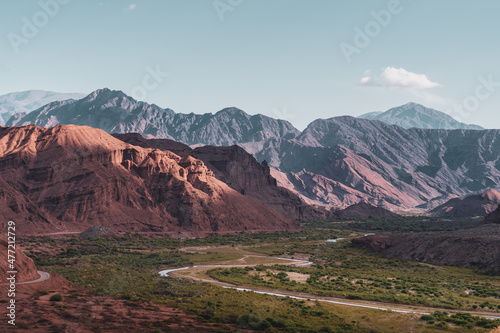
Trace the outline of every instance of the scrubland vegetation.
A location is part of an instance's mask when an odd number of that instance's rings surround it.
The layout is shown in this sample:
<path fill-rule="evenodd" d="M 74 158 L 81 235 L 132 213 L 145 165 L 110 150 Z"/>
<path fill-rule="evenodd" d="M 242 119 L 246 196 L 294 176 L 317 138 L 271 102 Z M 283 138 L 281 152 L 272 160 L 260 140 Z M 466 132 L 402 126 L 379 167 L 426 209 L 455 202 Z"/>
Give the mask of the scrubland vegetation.
<path fill-rule="evenodd" d="M 415 262 L 384 258 L 379 255 L 350 247 L 350 239 L 373 230 L 388 232 L 392 230 L 409 231 L 449 230 L 467 225 L 466 221 L 458 221 L 456 226 L 448 221 L 430 219 L 426 221 L 414 219 L 405 224 L 402 218 L 389 220 L 341 221 L 312 221 L 303 225 L 303 231 L 298 233 L 245 234 L 197 239 L 152 238 L 130 233 L 121 237 L 94 239 L 38 237 L 22 240 L 27 254 L 33 258 L 40 269 L 60 274 L 76 285 L 87 289 L 91 295 L 110 295 L 131 302 L 149 300 L 157 304 L 180 308 L 204 321 L 233 324 L 242 329 L 272 332 L 439 332 L 487 332 L 500 323 L 465 313 L 480 310 L 500 313 L 500 277 L 481 274 L 471 269 L 423 264 Z M 218 280 L 239 285 L 307 293 L 312 295 L 341 297 L 352 300 L 366 300 L 433 307 L 441 309 L 424 316 L 342 306 L 320 302 L 273 296 L 227 289 L 206 283 L 197 283 L 181 279 L 160 277 L 158 273 L 161 269 L 235 261 L 243 257 L 243 253 L 294 258 L 307 258 L 314 263 L 310 266 L 262 265 L 248 267 L 216 268 L 207 271 L 209 276 Z M 463 313 L 445 313 L 442 309 L 459 310 Z M 324 242 L 336 238 L 346 238 L 337 242 Z"/>

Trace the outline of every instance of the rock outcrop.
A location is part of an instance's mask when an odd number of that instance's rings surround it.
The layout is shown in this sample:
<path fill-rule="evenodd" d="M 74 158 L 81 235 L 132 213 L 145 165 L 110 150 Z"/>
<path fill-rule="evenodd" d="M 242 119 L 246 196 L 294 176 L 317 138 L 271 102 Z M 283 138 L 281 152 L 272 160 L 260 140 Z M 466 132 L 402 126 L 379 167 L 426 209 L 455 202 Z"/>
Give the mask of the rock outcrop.
<path fill-rule="evenodd" d="M 297 230 L 298 224 L 291 219 L 281 215 L 257 201 L 242 195 L 214 177 L 213 173 L 202 161 L 190 156 L 181 157 L 171 152 L 133 146 L 117 139 L 99 129 L 70 125 L 58 126 L 48 129 L 30 125 L 22 127 L 0 128 L 0 175 L 2 182 L 8 184 L 0 202 L 2 213 L 10 214 L 21 232 L 32 233 L 63 231 L 83 231 L 91 226 L 100 225 L 110 227 L 117 231 L 139 231 L 170 232 L 187 230 L 200 235 L 215 233 L 263 231 Z"/>

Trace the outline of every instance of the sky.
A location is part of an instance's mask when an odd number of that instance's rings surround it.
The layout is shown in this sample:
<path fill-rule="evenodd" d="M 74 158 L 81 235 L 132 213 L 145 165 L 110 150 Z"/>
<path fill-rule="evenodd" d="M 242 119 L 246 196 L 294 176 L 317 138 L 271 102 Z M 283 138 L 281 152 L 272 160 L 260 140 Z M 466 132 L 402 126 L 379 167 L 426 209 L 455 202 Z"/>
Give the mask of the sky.
<path fill-rule="evenodd" d="M 500 19 L 500 1 L 424 0 L 140 0 L 127 1 L 107 0 L 26 0 L 3 2 L 0 6 L 0 94 L 35 89 L 55 91 L 88 93 L 104 87 L 122 91 L 135 98 L 183 113 L 213 113 L 231 105 L 252 114 L 261 114 L 288 120 L 301 130 L 315 119 L 346 115 L 356 116 L 373 111 L 381 111 L 413 101 L 443 111 L 464 122 L 478 124 L 486 128 L 500 128 Z"/>

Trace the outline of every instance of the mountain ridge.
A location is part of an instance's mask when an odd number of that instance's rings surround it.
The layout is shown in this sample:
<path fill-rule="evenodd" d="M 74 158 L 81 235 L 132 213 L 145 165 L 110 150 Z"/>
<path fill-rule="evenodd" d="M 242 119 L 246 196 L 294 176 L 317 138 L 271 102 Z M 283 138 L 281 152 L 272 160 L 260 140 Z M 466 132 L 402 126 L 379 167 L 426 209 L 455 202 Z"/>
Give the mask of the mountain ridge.
<path fill-rule="evenodd" d="M 384 112 L 372 112 L 361 115 L 358 118 L 370 120 L 377 120 L 382 121 L 390 125 L 396 125 L 408 129 L 412 128 L 435 129 L 459 129 L 482 130 L 485 128 L 477 125 L 466 124 L 458 121 L 446 113 L 412 102 L 400 106 L 392 108 Z"/>
<path fill-rule="evenodd" d="M 443 129 L 433 129 L 405 128 L 378 120 L 370 120 L 347 116 L 318 119 L 312 122 L 302 131 L 298 131 L 288 122 L 260 115 L 249 115 L 237 108 L 226 108 L 214 114 L 181 114 L 131 99 L 121 92 L 105 89 L 94 92 L 81 101 L 71 102 L 57 102 L 14 120 L 7 125 L 23 124 L 33 122 L 41 126 L 51 126 L 65 122 L 101 128 L 110 133 L 137 132 L 148 138 L 169 139 L 197 147 L 205 145 L 222 146 L 239 145 L 256 158 L 258 162 L 267 161 L 270 168 L 277 170 L 279 185 L 285 187 L 301 197 L 305 202 L 341 209 L 360 202 L 364 202 L 398 212 L 423 212 L 434 208 L 457 196 L 467 196 L 490 188 L 497 189 L 500 182 L 500 161 L 496 151 L 500 151 L 499 130 Z M 408 103 L 407 107 L 416 107 L 414 103 Z"/>
<path fill-rule="evenodd" d="M 288 122 L 283 120 L 279 120 L 262 115 L 249 115 L 237 108 L 226 108 L 215 113 L 196 114 L 192 113 L 186 114 L 176 113 L 170 109 L 163 109 L 155 105 L 137 101 L 120 91 L 113 91 L 106 88 L 95 91 L 81 100 L 70 103 L 56 102 L 10 121 L 5 126 L 15 126 L 32 124 L 43 127 L 48 127 L 63 124 L 85 125 L 102 129 L 109 133 L 128 133 L 135 132 L 156 137 L 169 139 L 185 143 L 189 145 L 208 144 L 220 146 L 248 142 L 264 141 L 271 137 L 294 137 L 300 132 Z"/>

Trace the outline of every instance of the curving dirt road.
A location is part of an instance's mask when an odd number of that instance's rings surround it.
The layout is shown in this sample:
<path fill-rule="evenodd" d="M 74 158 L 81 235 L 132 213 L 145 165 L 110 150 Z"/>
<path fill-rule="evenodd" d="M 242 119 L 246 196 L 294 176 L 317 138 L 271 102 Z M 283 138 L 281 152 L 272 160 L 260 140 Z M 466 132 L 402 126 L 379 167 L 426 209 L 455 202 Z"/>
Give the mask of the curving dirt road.
<path fill-rule="evenodd" d="M 377 302 L 373 301 L 349 300 L 343 298 L 318 296 L 313 294 L 280 290 L 249 286 L 240 286 L 219 281 L 210 277 L 206 273 L 209 269 L 222 267 L 226 268 L 235 267 L 241 267 L 256 266 L 259 264 L 234 264 L 197 265 L 186 267 L 163 270 L 159 272 L 160 276 L 179 278 L 199 282 L 205 282 L 226 288 L 275 296 L 282 297 L 288 297 L 296 299 L 317 301 L 341 305 L 404 313 L 419 314 L 417 315 L 431 314 L 436 311 L 441 311 L 451 313 L 465 312 L 464 311 L 439 308 L 433 308 L 421 306 L 414 306 L 390 303 Z M 283 264 L 294 265 L 309 265 L 313 263 L 303 260 L 285 258 L 269 257 L 257 255 L 245 255 L 242 259 L 254 257 L 263 258 L 275 259 L 275 262 L 268 262 L 263 265 Z M 467 311 L 472 315 L 483 317 L 489 319 L 500 319 L 500 313 L 481 311 Z"/>

